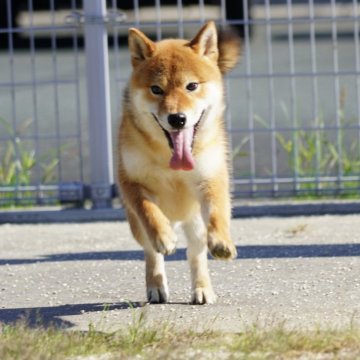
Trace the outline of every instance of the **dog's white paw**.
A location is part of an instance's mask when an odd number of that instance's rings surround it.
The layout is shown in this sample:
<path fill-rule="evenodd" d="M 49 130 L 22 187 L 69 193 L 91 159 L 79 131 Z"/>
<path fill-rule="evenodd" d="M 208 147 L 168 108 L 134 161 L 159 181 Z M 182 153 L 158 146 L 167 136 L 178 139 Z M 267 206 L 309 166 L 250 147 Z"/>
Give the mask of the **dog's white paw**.
<path fill-rule="evenodd" d="M 209 233 L 208 236 L 208 247 L 211 254 L 215 259 L 229 260 L 237 257 L 237 251 L 235 246 L 230 239 L 230 237 L 224 236 L 219 236 L 218 234 L 214 233 Z"/>
<path fill-rule="evenodd" d="M 169 301 L 169 292 L 167 288 L 168 287 L 161 286 L 163 287 L 149 287 L 147 290 L 147 296 L 148 302 L 153 304 L 166 303 Z"/>
<path fill-rule="evenodd" d="M 216 301 L 216 296 L 211 287 L 198 287 L 193 290 L 192 295 L 192 304 L 200 305 L 207 304 L 214 304 Z"/>
<path fill-rule="evenodd" d="M 156 248 L 157 251 L 164 255 L 169 255 L 173 254 L 176 250 L 176 246 L 177 238 L 176 234 L 170 229 L 168 231 L 158 236 L 155 242 Z"/>

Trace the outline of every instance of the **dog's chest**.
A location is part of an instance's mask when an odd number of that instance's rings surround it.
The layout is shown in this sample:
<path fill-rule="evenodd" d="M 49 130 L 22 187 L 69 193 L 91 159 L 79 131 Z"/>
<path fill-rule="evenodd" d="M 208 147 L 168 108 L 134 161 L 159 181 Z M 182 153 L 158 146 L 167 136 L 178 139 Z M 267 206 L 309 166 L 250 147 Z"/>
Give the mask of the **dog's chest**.
<path fill-rule="evenodd" d="M 133 148 L 132 151 L 127 151 L 123 153 L 123 162 L 127 175 L 131 180 L 141 184 L 148 190 L 150 195 L 170 221 L 183 221 L 188 219 L 199 209 L 200 189 L 199 184 L 202 178 L 199 174 L 197 170 L 191 171 L 176 171 L 171 169 L 168 165 L 169 160 L 161 161 L 155 161 L 154 158 L 150 157 L 149 152 L 143 152 L 138 149 Z"/>
<path fill-rule="evenodd" d="M 187 177 L 186 174 L 180 174 L 178 173 L 174 176 L 167 174 L 158 173 L 159 177 L 154 175 L 148 179 L 146 186 L 151 192 L 154 195 L 156 202 L 163 212 L 169 219 L 171 221 L 180 221 L 187 220 L 199 206 L 198 201 L 199 197 L 198 192 L 198 187 L 191 177 Z"/>

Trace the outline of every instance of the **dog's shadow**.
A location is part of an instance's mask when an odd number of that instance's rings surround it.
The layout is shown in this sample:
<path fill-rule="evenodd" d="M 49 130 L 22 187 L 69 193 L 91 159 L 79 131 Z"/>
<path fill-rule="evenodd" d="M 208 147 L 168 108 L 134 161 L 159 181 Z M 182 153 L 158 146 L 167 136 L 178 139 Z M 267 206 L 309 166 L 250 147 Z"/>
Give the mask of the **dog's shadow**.
<path fill-rule="evenodd" d="M 104 312 L 112 310 L 128 310 L 138 308 L 143 306 L 147 303 L 141 302 L 121 302 L 117 303 L 101 303 L 79 304 L 69 304 L 51 307 L 25 308 L 0 309 L 0 323 L 10 325 L 19 323 L 26 324 L 27 327 L 34 328 L 39 328 L 37 327 L 45 328 L 54 327 L 64 329 L 73 327 L 75 324 L 69 321 L 62 319 L 62 317 L 80 315 L 96 312 Z"/>
<path fill-rule="evenodd" d="M 22 308 L 0 309 L 0 324 L 14 325 L 19 324 L 24 324 L 30 328 L 51 328 L 66 329 L 74 327 L 75 323 L 63 319 L 63 317 L 70 316 L 83 315 L 87 313 L 101 313 L 105 314 L 107 311 L 118 310 L 131 310 L 144 307 L 150 303 L 142 301 L 137 301 L 133 302 L 129 301 L 130 302 L 108 303 L 98 303 L 76 304 L 68 304 L 56 306 L 29 308 Z M 190 305 L 190 302 L 172 302 L 167 305 Z M 150 306 L 157 306 L 157 304 L 153 304 Z"/>
<path fill-rule="evenodd" d="M 237 246 L 237 250 L 238 254 L 237 259 L 262 259 L 291 258 L 306 258 L 339 257 L 345 257 L 360 256 L 360 243 L 345 243 L 343 244 L 313 244 L 261 245 L 247 245 Z M 24 258 L 0 259 L 0 266 L 9 265 L 24 265 L 38 263 L 77 261 L 99 261 L 103 260 L 122 261 L 144 261 L 144 254 L 142 250 L 124 250 L 122 251 L 83 252 L 81 253 L 69 253 L 44 255 L 34 258 Z M 186 260 L 186 249 L 180 248 L 173 254 L 166 257 L 166 261 L 182 261 Z"/>

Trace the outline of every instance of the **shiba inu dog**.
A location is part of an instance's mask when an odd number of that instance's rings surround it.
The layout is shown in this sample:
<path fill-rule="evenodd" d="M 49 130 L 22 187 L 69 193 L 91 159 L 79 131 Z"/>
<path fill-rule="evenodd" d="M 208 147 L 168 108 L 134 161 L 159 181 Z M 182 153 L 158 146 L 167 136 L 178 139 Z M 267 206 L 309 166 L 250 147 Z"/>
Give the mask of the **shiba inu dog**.
<path fill-rule="evenodd" d="M 173 254 L 176 246 L 175 224 L 180 223 L 188 240 L 187 256 L 190 265 L 192 282 L 192 303 L 197 304 L 213 303 L 216 299 L 209 276 L 207 260 L 207 251 L 216 259 L 232 259 L 238 254 L 230 236 L 229 229 L 231 213 L 229 186 L 229 165 L 227 155 L 227 142 L 223 118 L 224 108 L 224 95 L 222 75 L 236 65 L 240 51 L 240 40 L 232 35 L 219 36 L 215 24 L 211 21 L 203 26 L 193 40 L 171 39 L 154 42 L 136 28 L 129 29 L 129 45 L 133 71 L 127 88 L 124 94 L 123 111 L 120 127 L 118 149 L 118 177 L 120 190 L 133 236 L 143 246 L 145 255 L 147 299 L 151 303 L 163 303 L 170 299 L 164 264 L 164 255 Z"/>

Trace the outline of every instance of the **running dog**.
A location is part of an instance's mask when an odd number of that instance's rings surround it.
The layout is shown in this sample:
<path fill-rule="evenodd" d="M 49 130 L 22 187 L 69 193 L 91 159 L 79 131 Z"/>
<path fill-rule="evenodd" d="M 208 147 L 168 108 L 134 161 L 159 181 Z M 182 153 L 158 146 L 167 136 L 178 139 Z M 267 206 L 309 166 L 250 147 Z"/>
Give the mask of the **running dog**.
<path fill-rule="evenodd" d="M 129 46 L 131 55 L 132 75 L 124 94 L 123 109 L 118 140 L 118 178 L 120 190 L 133 236 L 144 249 L 146 266 L 146 280 L 147 298 L 150 303 L 164 303 L 170 299 L 164 263 L 164 255 L 172 254 L 175 250 L 177 238 L 174 231 L 175 224 L 181 224 L 188 241 L 187 255 L 190 266 L 192 282 L 192 304 L 214 303 L 216 299 L 209 276 L 207 260 L 208 250 L 215 259 L 231 259 L 237 257 L 236 249 L 230 237 L 229 229 L 231 213 L 229 182 L 229 164 L 226 133 L 224 123 L 224 88 L 222 76 L 236 65 L 240 52 L 240 40 L 230 32 L 218 33 L 214 22 L 207 22 L 192 40 L 170 39 L 154 42 L 138 29 L 129 28 Z"/>

